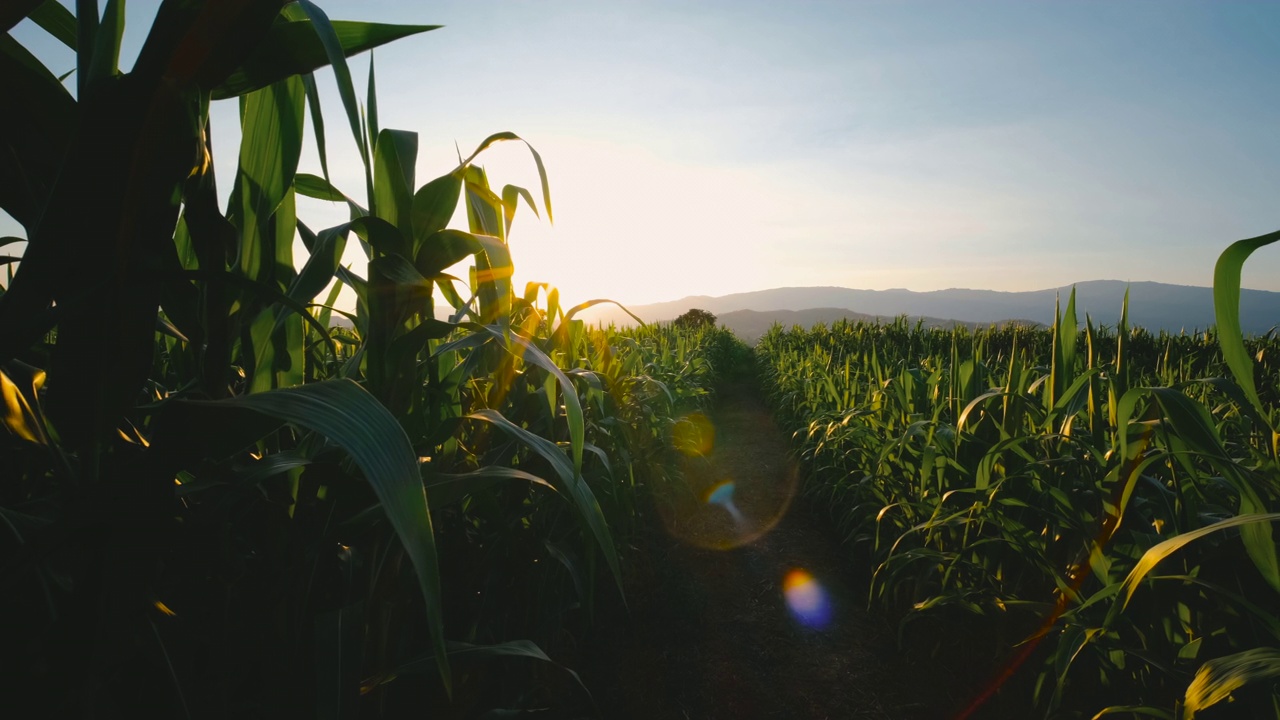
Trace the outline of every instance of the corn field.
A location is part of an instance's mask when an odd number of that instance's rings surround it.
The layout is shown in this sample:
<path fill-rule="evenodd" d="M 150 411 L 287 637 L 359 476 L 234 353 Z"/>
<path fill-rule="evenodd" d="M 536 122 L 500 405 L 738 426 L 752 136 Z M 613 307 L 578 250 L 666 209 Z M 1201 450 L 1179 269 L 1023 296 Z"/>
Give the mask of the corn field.
<path fill-rule="evenodd" d="M 1280 426 L 1280 344 L 1274 336 L 1244 339 L 1229 329 L 1242 255 L 1236 245 L 1219 262 L 1218 331 L 1173 335 L 1128 327 L 1124 307 L 1114 328 L 1078 322 L 1072 293 L 1052 329 L 1017 326 L 945 330 L 907 324 L 834 323 L 831 327 L 772 329 L 756 348 L 765 384 L 781 419 L 792 429 L 810 473 L 806 493 L 832 517 L 854 561 L 869 571 L 869 602 L 900 618 L 900 634 L 918 625 L 955 637 L 958 625 L 983 628 L 989 663 L 1007 673 L 993 673 L 992 693 L 1013 673 L 1034 679 L 1005 709 L 1035 706 L 1043 717 L 1093 717 L 1113 713 L 1162 718 L 1212 716 L 1234 692 L 1236 718 L 1280 715 L 1280 595 L 1273 522 L 1280 520 L 1280 473 L 1276 428 Z"/>
<path fill-rule="evenodd" d="M 0 689 L 38 716 L 289 717 L 502 717 L 556 706 L 572 717 L 601 714 L 573 668 L 601 603 L 625 603 L 623 582 L 653 504 L 682 490 L 676 446 L 690 410 L 708 405 L 717 382 L 747 355 L 729 331 L 708 327 L 589 328 L 575 316 L 601 299 L 570 305 L 547 283 L 513 283 L 517 212 L 553 222 L 552 185 L 541 155 L 514 132 L 498 132 L 423 183 L 416 175 L 419 139 L 415 131 L 380 127 L 373 62 L 361 93 L 347 58 L 437 28 L 332 20 L 312 0 L 163 0 L 132 68 L 120 68 L 125 2 L 18 0 L 0 8 L 0 207 L 24 228 L 25 238 L 0 238 L 8 278 L 0 286 L 0 610 Z M 772 330 L 754 351 L 766 392 L 808 467 L 807 493 L 841 531 L 854 566 L 869 570 L 869 603 L 897 619 L 904 638 L 916 627 L 982 628 L 993 648 L 990 694 L 976 688 L 975 709 L 1010 676 L 1029 677 L 1025 701 L 1046 717 L 1213 717 L 1224 708 L 1280 716 L 1280 578 L 1273 524 L 1280 518 L 1280 340 L 1241 337 L 1237 313 L 1241 268 L 1250 252 L 1280 239 L 1279 233 L 1233 244 L 1216 273 L 1217 329 L 1176 336 L 1129 328 L 1123 307 L 1114 328 L 1079 322 L 1069 297 L 1054 328 L 929 329 L 904 322 Z M 238 169 L 218 192 L 209 106 L 224 101 L 239 103 Z M 524 143 L 540 187 L 504 185 L 479 164 L 494 143 Z M 47 67 L 7 32 L 25 18 L 76 53 L 72 72 Z M 329 172 L 325 137 L 356 148 L 364 187 L 338 188 Z M 347 219 L 323 228 L 300 216 L 298 197 L 335 203 Z M 333 73 L 343 112 L 325 126 L 315 72 Z M 368 260 L 363 276 L 343 261 L 348 248 Z M 300 172 L 303 153 L 315 153 L 321 174 Z"/>

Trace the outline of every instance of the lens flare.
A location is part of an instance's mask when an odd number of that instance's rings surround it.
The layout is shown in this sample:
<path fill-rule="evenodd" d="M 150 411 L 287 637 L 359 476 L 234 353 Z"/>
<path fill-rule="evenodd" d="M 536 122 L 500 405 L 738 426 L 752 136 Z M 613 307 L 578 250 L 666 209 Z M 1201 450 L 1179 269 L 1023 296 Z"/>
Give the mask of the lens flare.
<path fill-rule="evenodd" d="M 809 573 L 801 569 L 794 569 L 785 576 L 783 587 L 785 599 L 792 614 L 796 620 L 806 627 L 814 629 L 822 629 L 830 623 L 832 616 L 832 606 L 825 590 Z"/>
<path fill-rule="evenodd" d="M 695 412 L 680 418 L 673 427 L 673 443 L 677 450 L 689 457 L 703 457 L 708 455 L 713 451 L 715 442 L 715 428 L 709 418 L 703 413 Z"/>
<path fill-rule="evenodd" d="M 722 506 L 730 515 L 737 526 L 741 527 L 746 523 L 746 519 L 734 503 L 734 494 L 736 486 L 730 479 L 713 486 L 706 496 L 705 503 Z"/>
<path fill-rule="evenodd" d="M 788 445 L 772 432 L 776 429 L 765 410 L 750 410 L 729 412 L 714 421 L 700 411 L 682 415 L 669 431 L 677 471 L 650 486 L 658 500 L 657 512 L 668 532 L 680 541 L 708 549 L 729 550 L 753 543 L 768 534 L 785 516 L 798 487 L 799 467 L 787 457 Z"/>

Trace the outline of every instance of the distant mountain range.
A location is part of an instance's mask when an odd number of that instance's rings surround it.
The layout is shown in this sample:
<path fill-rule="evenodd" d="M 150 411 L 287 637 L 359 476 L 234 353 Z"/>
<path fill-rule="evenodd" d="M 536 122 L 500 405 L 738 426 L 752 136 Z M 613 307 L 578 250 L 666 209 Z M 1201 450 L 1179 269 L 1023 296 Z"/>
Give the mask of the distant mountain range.
<path fill-rule="evenodd" d="M 671 320 L 693 307 L 710 311 L 744 340 L 752 341 L 776 321 L 786 325 L 833 321 L 843 316 L 857 319 L 890 318 L 905 315 L 937 325 L 960 323 L 982 325 L 1016 320 L 1049 325 L 1054 321 L 1055 298 L 1060 296 L 1064 307 L 1073 286 L 1021 292 L 960 289 L 919 292 L 897 289 L 879 291 L 831 287 L 802 287 L 780 288 L 721 296 L 691 296 L 679 300 L 627 308 L 646 322 Z M 1153 330 L 1188 331 L 1207 328 L 1215 323 L 1212 288 L 1159 283 L 1104 280 L 1076 283 L 1077 314 L 1082 323 L 1087 313 L 1096 325 L 1114 326 L 1119 321 L 1125 290 L 1129 289 L 1129 323 Z M 1248 334 L 1262 334 L 1280 324 L 1280 292 L 1243 289 L 1240 306 L 1242 329 Z M 577 316 L 592 323 L 634 324 L 633 320 L 613 305 L 598 305 Z"/>

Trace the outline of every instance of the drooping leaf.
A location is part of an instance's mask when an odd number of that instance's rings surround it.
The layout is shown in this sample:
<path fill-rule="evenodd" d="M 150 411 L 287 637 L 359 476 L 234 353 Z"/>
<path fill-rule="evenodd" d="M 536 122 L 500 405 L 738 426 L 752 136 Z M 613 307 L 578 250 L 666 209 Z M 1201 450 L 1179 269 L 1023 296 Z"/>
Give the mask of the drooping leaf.
<path fill-rule="evenodd" d="M 393 416 L 365 390 L 350 380 L 340 379 L 238 397 L 216 402 L 221 405 L 246 408 L 320 433 L 347 451 L 365 475 L 410 558 L 417 574 L 424 599 L 438 670 L 446 686 L 450 686 L 450 674 L 445 648 L 439 566 L 427 498 L 418 469 L 417 457 L 403 429 Z"/>
<path fill-rule="evenodd" d="M 1252 683 L 1280 678 L 1280 649 L 1269 647 L 1257 647 L 1242 652 L 1208 661 L 1201 666 L 1185 694 L 1182 709 L 1182 720 L 1191 720 L 1201 711 L 1231 698 L 1232 692 Z"/>
<path fill-rule="evenodd" d="M 267 36 L 252 55 L 236 70 L 212 91 L 213 99 L 224 99 L 249 93 L 290 76 L 309 73 L 333 62 L 325 43 L 318 35 L 310 20 L 278 22 L 272 26 Z M 361 22 L 331 21 L 334 41 L 343 58 L 348 57 L 393 41 L 439 28 L 437 25 L 395 25 Z"/>
<path fill-rule="evenodd" d="M 642 327 L 646 325 L 641 319 L 624 306 L 617 302 L 610 299 L 601 298 L 589 300 L 574 306 L 565 313 L 564 322 L 569 323 L 577 313 L 599 304 L 608 303 L 616 305 L 636 321 Z"/>
<path fill-rule="evenodd" d="M 540 349 L 526 338 L 514 332 L 504 332 L 502 328 L 491 326 L 484 326 L 484 330 L 492 335 L 494 339 L 508 345 L 509 352 L 512 344 L 520 348 L 512 352 L 525 362 L 542 368 L 558 381 L 560 386 L 565 408 L 566 420 L 569 427 L 571 452 L 574 471 L 580 475 L 581 471 L 585 433 L 585 423 L 582 408 L 575 387 L 561 369 Z"/>
<path fill-rule="evenodd" d="M 481 493 L 491 487 L 510 480 L 519 480 L 546 487 L 554 492 L 554 485 L 535 475 L 518 469 L 500 466 L 490 466 L 463 474 L 425 473 L 427 489 L 434 507 L 439 508 L 459 502 L 467 495 Z"/>
<path fill-rule="evenodd" d="M 1221 254 L 1215 266 L 1213 295 L 1218 341 L 1225 360 L 1240 387 L 1262 417 L 1267 416 L 1258 396 L 1253 374 L 1253 362 L 1245 348 L 1239 313 L 1242 268 L 1245 262 L 1254 251 L 1280 240 L 1280 230 L 1269 234 L 1235 242 Z"/>
<path fill-rule="evenodd" d="M 621 594 L 623 590 L 620 571 L 615 547 L 602 510 L 592 491 L 580 474 L 575 471 L 574 464 L 553 442 L 513 423 L 496 410 L 484 409 L 466 416 L 472 419 L 481 420 L 492 424 L 515 439 L 531 448 L 536 454 L 546 460 L 556 472 L 556 478 L 550 480 L 558 492 L 571 500 L 583 521 L 595 538 L 613 574 Z"/>
<path fill-rule="evenodd" d="M 516 657 L 537 660 L 560 667 L 573 678 L 589 698 L 591 693 L 582 682 L 577 673 L 554 662 L 533 641 L 523 640 L 516 640 L 490 645 L 480 645 L 456 642 L 448 643 L 448 659 L 460 668 L 471 668 L 477 663 L 504 657 Z M 437 660 L 431 657 L 421 657 L 402 663 L 395 671 L 395 675 L 417 674 L 431 672 Z"/>
<path fill-rule="evenodd" d="M 1268 523 L 1280 521 L 1280 513 L 1241 515 L 1222 520 L 1201 528 L 1183 533 L 1157 544 L 1146 551 L 1122 583 L 1125 594 L 1124 601 L 1113 607 L 1113 614 L 1122 611 L 1132 597 L 1142 579 L 1159 563 L 1188 544 L 1207 535 L 1223 530 L 1255 523 Z"/>
<path fill-rule="evenodd" d="M 533 146 L 514 133 L 508 131 L 493 134 L 480 143 L 476 150 L 459 164 L 459 169 L 469 165 L 474 158 L 494 143 L 505 141 L 519 141 L 525 143 L 534 159 L 539 175 L 545 208 L 547 213 L 548 221 L 553 222 L 553 216 L 549 192 L 549 184 L 542 159 Z"/>
<path fill-rule="evenodd" d="M 533 212 L 538 215 L 537 208 L 529 191 L 522 187 L 507 184 L 503 189 L 502 198 L 505 224 L 504 231 L 505 235 L 509 236 L 518 205 L 518 201 L 522 196 Z"/>

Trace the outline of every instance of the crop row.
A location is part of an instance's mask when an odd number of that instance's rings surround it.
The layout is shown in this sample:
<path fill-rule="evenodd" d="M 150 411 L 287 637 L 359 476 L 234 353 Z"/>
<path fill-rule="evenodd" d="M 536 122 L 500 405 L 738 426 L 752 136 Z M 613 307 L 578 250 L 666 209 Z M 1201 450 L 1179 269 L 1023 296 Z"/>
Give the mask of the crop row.
<path fill-rule="evenodd" d="M 1279 713 L 1280 579 L 1273 525 L 1280 517 L 1280 473 L 1276 430 L 1280 425 L 1280 343 L 1274 337 L 1242 339 L 1238 333 L 1154 334 L 1128 326 L 1124 310 L 1114 329 L 1077 322 L 1073 293 L 1050 330 L 1020 326 L 942 330 L 900 321 L 886 324 L 848 323 L 769 331 L 756 350 L 769 395 L 783 421 L 793 429 L 810 474 L 806 493 L 829 512 L 858 565 L 869 572 L 869 600 L 900 619 L 904 638 L 916 627 L 931 629 L 920 637 L 979 637 L 967 651 L 982 654 L 990 681 L 975 682 L 973 710 L 990 700 L 1019 715 L 1032 703 L 1046 717 L 1092 717 L 1105 711 L 1160 718 L 1188 717 L 1231 696 L 1258 717 Z"/>

